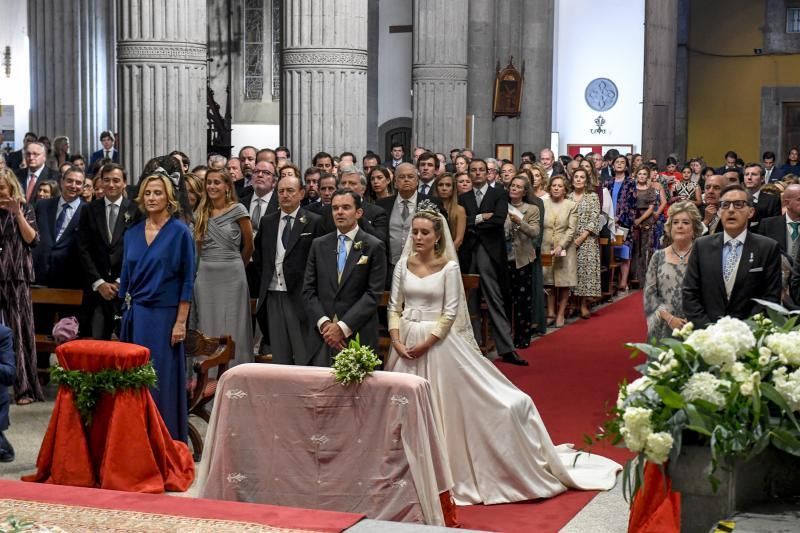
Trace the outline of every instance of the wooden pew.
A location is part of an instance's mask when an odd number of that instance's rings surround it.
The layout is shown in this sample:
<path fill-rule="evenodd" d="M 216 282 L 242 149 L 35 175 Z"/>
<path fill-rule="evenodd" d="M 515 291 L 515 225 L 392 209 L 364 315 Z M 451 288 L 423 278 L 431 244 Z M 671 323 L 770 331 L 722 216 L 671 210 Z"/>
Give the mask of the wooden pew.
<path fill-rule="evenodd" d="M 60 289 L 44 287 L 31 287 L 31 294 L 32 302 L 34 306 L 41 305 L 53 305 L 59 307 L 54 311 L 52 319 L 46 323 L 35 323 L 35 329 L 36 333 L 35 338 L 37 352 L 44 352 L 53 353 L 58 343 L 52 338 L 52 331 L 53 327 L 61 318 L 59 311 L 63 312 L 65 307 L 74 308 L 74 314 L 79 317 L 83 300 L 83 291 L 74 289 Z"/>

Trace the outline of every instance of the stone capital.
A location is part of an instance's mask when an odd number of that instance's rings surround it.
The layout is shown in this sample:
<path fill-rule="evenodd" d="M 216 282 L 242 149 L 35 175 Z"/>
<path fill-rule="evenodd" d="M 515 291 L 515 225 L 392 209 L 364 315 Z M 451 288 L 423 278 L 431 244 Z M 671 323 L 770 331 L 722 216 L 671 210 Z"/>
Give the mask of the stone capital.
<path fill-rule="evenodd" d="M 120 41 L 117 45 L 117 58 L 119 64 L 132 63 L 170 63 L 206 65 L 207 53 L 205 44 L 185 42 L 145 41 Z"/>
<path fill-rule="evenodd" d="M 294 68 L 323 67 L 357 69 L 366 70 L 368 65 L 368 55 L 366 50 L 340 49 L 334 49 L 296 48 L 284 50 L 282 57 L 282 63 L 285 68 Z"/>

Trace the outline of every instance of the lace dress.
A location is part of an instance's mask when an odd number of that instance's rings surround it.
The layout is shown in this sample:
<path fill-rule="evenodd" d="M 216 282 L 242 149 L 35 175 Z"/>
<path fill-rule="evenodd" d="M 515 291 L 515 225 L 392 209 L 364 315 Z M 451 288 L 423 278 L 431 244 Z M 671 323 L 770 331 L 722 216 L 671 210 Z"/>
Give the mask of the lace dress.
<path fill-rule="evenodd" d="M 420 278 L 407 269 L 405 257 L 395 267 L 389 308 L 389 329 L 399 329 L 400 340 L 407 346 L 422 342 L 431 332 L 440 339 L 426 354 L 414 360 L 402 358 L 392 349 L 386 363 L 386 370 L 410 373 L 428 379 L 431 384 L 434 417 L 446 450 L 454 483 L 453 495 L 457 504 L 494 504 L 552 497 L 570 488 L 605 490 L 615 486 L 616 472 L 622 468 L 611 460 L 592 454 L 578 455 L 575 467 L 576 453 L 567 445 L 555 447 L 531 398 L 512 384 L 489 360 L 482 356 L 468 327 L 453 325 L 463 301 L 459 265 L 452 260 L 439 272 Z"/>

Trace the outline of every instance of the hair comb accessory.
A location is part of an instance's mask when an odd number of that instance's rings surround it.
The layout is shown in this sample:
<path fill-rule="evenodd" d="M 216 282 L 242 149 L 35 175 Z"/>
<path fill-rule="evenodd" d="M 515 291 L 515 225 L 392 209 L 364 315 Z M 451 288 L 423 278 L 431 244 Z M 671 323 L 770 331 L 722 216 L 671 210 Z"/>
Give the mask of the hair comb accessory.
<path fill-rule="evenodd" d="M 437 205 L 430 200 L 426 199 L 427 200 L 423 200 L 417 204 L 416 211 L 417 213 L 424 212 L 436 215 L 440 215 L 441 213 Z"/>

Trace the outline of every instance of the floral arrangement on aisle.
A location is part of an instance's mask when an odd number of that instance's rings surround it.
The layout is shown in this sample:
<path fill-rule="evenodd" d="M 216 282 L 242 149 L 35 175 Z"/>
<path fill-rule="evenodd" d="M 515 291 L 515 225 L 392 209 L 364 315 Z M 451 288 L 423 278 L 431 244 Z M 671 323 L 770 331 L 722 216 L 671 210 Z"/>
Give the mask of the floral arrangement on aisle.
<path fill-rule="evenodd" d="M 345 386 L 354 383 L 360 383 L 374 371 L 381 363 L 381 361 L 370 346 L 361 346 L 359 335 L 356 335 L 356 339 L 350 340 L 348 347 L 340 351 L 334 358 L 332 370 L 335 380 Z"/>
<path fill-rule="evenodd" d="M 797 317 L 775 304 L 760 302 L 767 307 L 768 316 L 758 315 L 747 321 L 726 317 L 702 330 L 694 330 L 691 323 L 673 332 L 675 339 L 663 339 L 653 344 L 630 344 L 636 353 L 645 352 L 649 361 L 637 369 L 644 375 L 631 383 L 622 383 L 612 416 L 597 439 L 611 440 L 615 444 L 621 442 L 638 456 L 624 466 L 623 491 L 626 499 L 636 494 L 642 483 L 645 461 L 660 465 L 677 460 L 684 439 L 710 446 L 712 469 L 709 479 L 715 492 L 720 481 L 713 475 L 720 463 L 735 458 L 750 458 L 762 452 L 768 445 L 800 457 L 800 427 L 795 412 L 800 411 L 800 328 Z"/>

